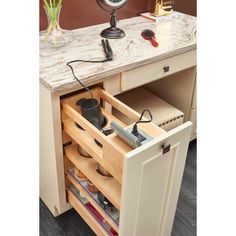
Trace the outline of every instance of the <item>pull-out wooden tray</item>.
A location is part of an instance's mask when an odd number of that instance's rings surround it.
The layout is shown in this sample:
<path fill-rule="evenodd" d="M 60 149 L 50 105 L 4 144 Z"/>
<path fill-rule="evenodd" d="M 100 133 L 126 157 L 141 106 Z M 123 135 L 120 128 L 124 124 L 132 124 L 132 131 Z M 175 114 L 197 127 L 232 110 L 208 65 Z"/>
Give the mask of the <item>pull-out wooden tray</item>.
<path fill-rule="evenodd" d="M 123 165 L 123 158 L 125 154 L 133 150 L 133 148 L 123 141 L 114 133 L 108 136 L 106 136 L 99 130 L 83 117 L 80 113 L 80 108 L 76 105 L 76 101 L 82 98 L 89 98 L 90 94 L 88 92 L 84 92 L 79 94 L 63 99 L 61 103 L 62 106 L 62 110 L 67 117 L 63 120 L 63 127 L 65 132 L 73 139 L 79 144 L 99 163 L 121 184 L 122 183 Z M 100 88 L 96 88 L 92 90 L 92 92 L 94 97 L 102 104 L 106 102 L 129 118 L 133 123 L 137 121 L 140 117 L 140 114 L 136 112 Z M 152 123 L 146 124 L 140 124 L 141 129 L 155 138 L 166 132 Z M 111 114 L 102 108 L 102 114 L 106 117 L 107 121 L 107 126 L 109 127 L 111 122 L 114 120 L 125 128 L 127 125 L 122 122 L 116 117 Z M 102 148 L 95 143 L 95 139 L 102 144 Z M 75 122 L 80 125 L 83 129 L 76 127 Z"/>

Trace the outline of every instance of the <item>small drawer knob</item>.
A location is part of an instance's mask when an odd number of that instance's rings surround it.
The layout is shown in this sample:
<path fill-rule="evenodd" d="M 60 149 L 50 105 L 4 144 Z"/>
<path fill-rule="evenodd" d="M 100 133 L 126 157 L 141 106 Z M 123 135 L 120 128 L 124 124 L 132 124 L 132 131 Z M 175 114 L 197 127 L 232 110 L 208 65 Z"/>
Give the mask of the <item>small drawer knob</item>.
<path fill-rule="evenodd" d="M 169 66 L 164 66 L 163 69 L 165 73 L 168 72 L 169 72 L 170 68 Z"/>

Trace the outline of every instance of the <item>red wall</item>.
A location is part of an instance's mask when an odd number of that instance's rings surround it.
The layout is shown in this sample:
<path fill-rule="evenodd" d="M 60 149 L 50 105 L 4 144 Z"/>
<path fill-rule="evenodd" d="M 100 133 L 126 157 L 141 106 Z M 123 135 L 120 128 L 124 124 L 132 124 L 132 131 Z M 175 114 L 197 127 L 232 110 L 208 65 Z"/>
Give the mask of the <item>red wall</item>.
<path fill-rule="evenodd" d="M 88 26 L 100 23 L 104 23 L 109 21 L 110 17 L 109 13 L 103 11 L 97 4 L 96 0 L 63 0 L 63 4 L 60 17 L 60 24 L 62 28 L 69 29 L 74 29 L 86 26 Z M 129 0 L 127 4 L 123 8 L 118 11 L 118 19 L 129 18 L 134 16 L 138 16 L 141 12 L 145 12 L 149 11 L 149 0 Z M 174 9 L 178 11 L 193 15 L 196 15 L 196 0 L 175 0 Z M 42 0 L 40 0 L 40 30 L 44 30 L 47 26 L 47 22 L 46 15 L 43 8 Z"/>
<path fill-rule="evenodd" d="M 191 15 L 196 16 L 197 12 L 197 5 L 196 0 L 174 0 L 174 10 L 185 13 Z"/>

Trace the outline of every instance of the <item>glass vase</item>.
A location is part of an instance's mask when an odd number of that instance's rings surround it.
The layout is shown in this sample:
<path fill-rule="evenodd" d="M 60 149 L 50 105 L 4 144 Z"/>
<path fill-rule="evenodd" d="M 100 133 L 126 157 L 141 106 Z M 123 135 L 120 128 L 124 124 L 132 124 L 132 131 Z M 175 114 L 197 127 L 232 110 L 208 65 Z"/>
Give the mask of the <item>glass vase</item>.
<path fill-rule="evenodd" d="M 60 26 L 59 22 L 61 10 L 61 6 L 60 8 L 57 12 L 55 9 L 57 8 L 52 8 L 46 9 L 48 8 L 44 7 L 47 17 L 48 25 L 47 29 L 40 34 L 40 43 L 41 47 L 48 47 L 55 46 L 53 47 L 60 46 L 58 47 L 63 46 L 67 44 L 73 40 L 73 32 L 69 30 L 62 29 Z"/>

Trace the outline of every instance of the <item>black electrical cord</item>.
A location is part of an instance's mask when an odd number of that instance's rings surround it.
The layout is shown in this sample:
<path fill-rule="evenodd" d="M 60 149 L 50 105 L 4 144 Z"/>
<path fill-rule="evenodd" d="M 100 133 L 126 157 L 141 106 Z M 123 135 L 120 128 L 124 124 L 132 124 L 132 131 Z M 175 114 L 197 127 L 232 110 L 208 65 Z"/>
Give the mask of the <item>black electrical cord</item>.
<path fill-rule="evenodd" d="M 70 61 L 65 64 L 69 67 L 70 67 L 71 70 L 74 78 L 78 81 L 81 86 L 86 89 L 86 91 L 90 93 L 92 99 L 94 99 L 93 94 L 92 93 L 90 89 L 81 82 L 81 80 L 76 77 L 74 70 L 71 64 L 78 62 L 93 63 L 104 63 L 113 60 L 113 52 L 110 45 L 108 40 L 104 41 L 104 39 L 102 39 L 102 45 L 104 50 L 105 56 L 106 54 L 106 59 L 102 60 L 80 60 L 82 59 L 74 60 Z M 95 106 L 94 100 L 93 101 L 93 106 Z M 102 124 L 100 124 L 101 129 L 102 128 Z M 99 118 L 99 113 L 98 116 Z"/>
<path fill-rule="evenodd" d="M 68 68 L 69 66 L 71 70 L 74 78 L 79 82 L 82 87 L 86 89 L 86 91 L 88 91 L 93 99 L 93 96 L 91 90 L 81 82 L 81 80 L 77 78 L 74 72 L 74 70 L 71 64 L 78 62 L 82 62 L 97 63 L 106 62 L 110 60 L 106 59 L 101 61 L 97 61 L 81 60 L 75 60 L 67 62 L 66 66 L 67 64 Z"/>
<path fill-rule="evenodd" d="M 104 52 L 106 56 L 106 59 L 102 60 L 83 60 L 79 59 L 70 61 L 65 65 L 69 66 L 75 79 L 79 82 L 81 86 L 85 88 L 90 94 L 93 99 L 93 96 L 90 89 L 81 82 L 76 76 L 74 72 L 74 70 L 71 64 L 78 62 L 93 63 L 104 63 L 113 60 L 113 52 L 110 45 L 108 40 L 104 41 L 104 39 L 101 40 Z"/>
<path fill-rule="evenodd" d="M 136 136 L 138 136 L 139 132 L 138 131 L 137 124 L 140 123 L 148 123 L 152 121 L 153 119 L 152 115 L 150 111 L 151 110 L 146 109 L 145 108 L 141 114 L 140 118 L 139 119 L 134 125 L 131 133 L 135 135 Z M 150 117 L 150 119 L 148 120 L 142 120 L 143 116 L 146 111 L 149 115 Z"/>

